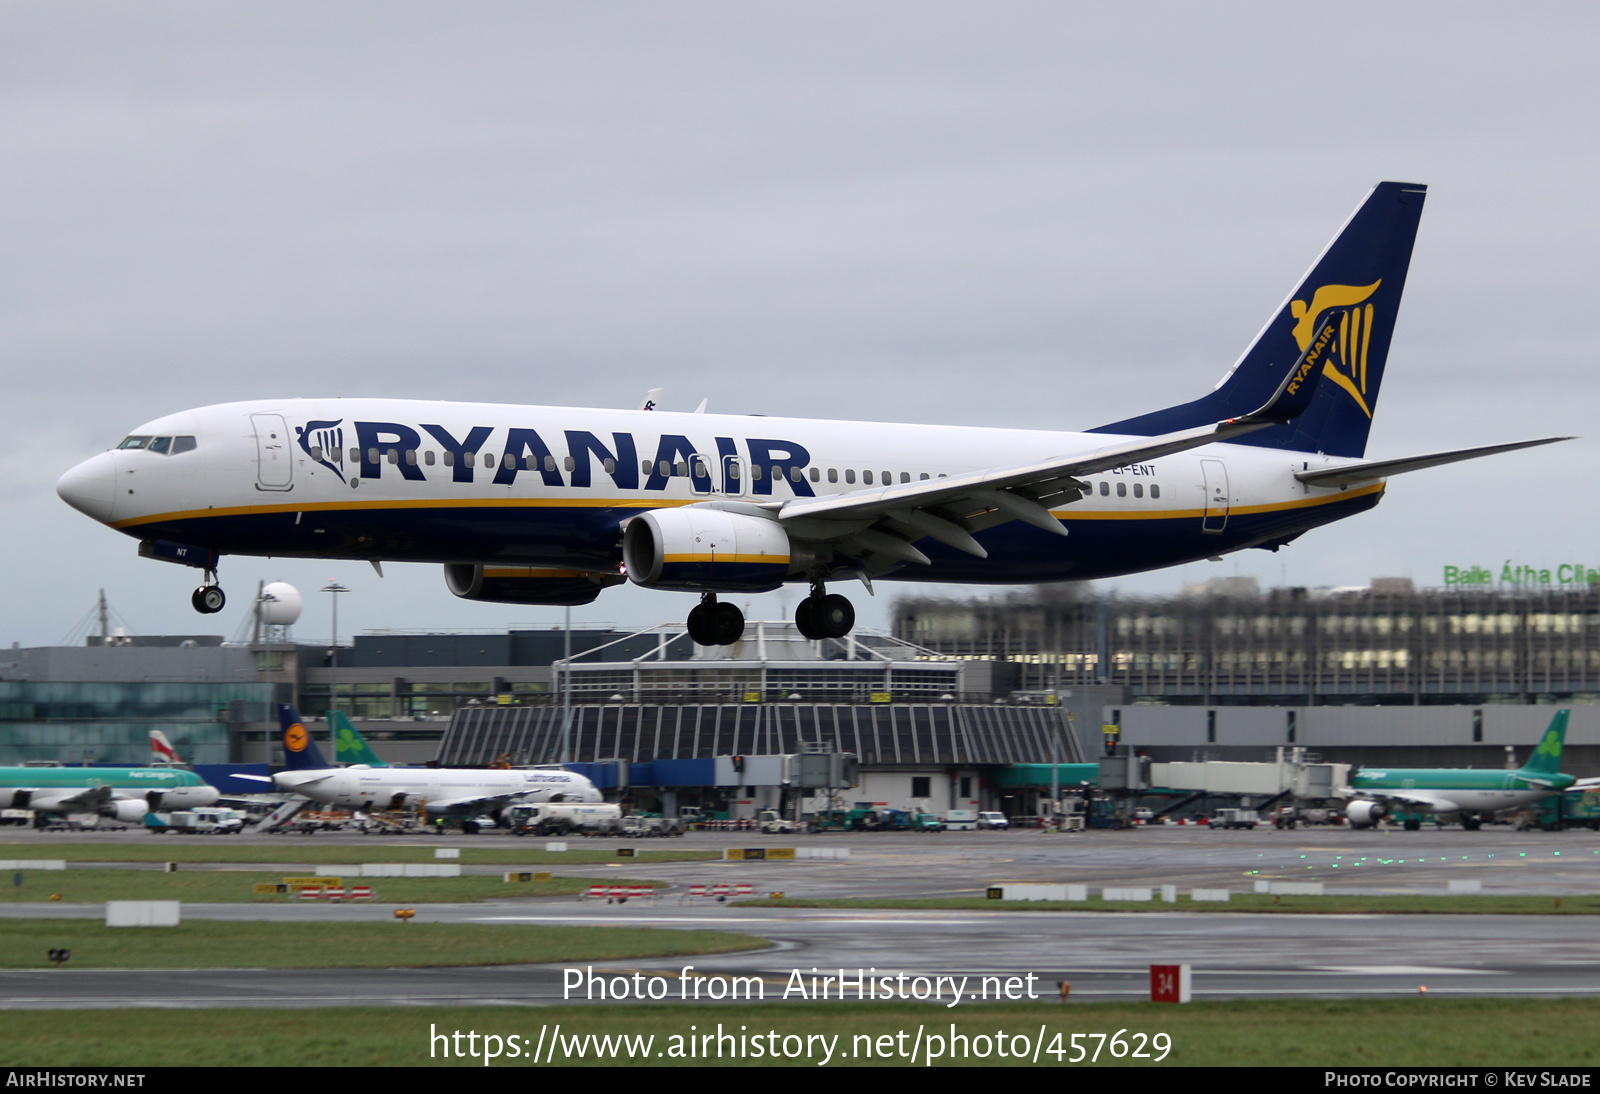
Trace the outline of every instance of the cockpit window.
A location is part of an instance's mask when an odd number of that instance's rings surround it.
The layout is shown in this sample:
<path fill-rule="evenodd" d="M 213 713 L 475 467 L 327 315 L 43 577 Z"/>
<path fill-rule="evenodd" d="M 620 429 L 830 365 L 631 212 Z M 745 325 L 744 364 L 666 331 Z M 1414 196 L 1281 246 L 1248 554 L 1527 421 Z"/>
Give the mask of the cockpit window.
<path fill-rule="evenodd" d="M 195 437 L 189 436 L 155 437 L 145 436 L 130 436 L 117 446 L 119 450 L 144 449 L 157 454 L 168 455 L 175 455 L 194 450 L 197 446 Z"/>

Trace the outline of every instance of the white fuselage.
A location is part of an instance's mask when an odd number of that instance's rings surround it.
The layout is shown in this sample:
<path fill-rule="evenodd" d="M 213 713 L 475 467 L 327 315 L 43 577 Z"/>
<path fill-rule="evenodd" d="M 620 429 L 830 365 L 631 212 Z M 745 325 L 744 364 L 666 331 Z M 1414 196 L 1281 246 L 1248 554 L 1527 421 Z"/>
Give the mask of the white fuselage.
<path fill-rule="evenodd" d="M 130 535 L 229 553 L 578 568 L 588 572 L 618 569 L 620 526 L 631 514 L 710 501 L 767 506 L 1024 464 L 1096 449 L 1124 439 L 1111 435 L 552 407 L 346 399 L 235 403 L 187 411 L 141 425 L 124 447 L 92 458 L 66 474 L 57 489 L 73 506 Z M 916 580 L 1008 583 L 1095 577 L 1145 570 L 1251 546 L 1275 546 L 1305 530 L 1374 505 L 1384 489 L 1381 481 L 1350 488 L 1302 484 L 1293 473 L 1348 462 L 1244 444 L 1215 444 L 1085 477 L 1092 494 L 1052 510 L 1072 534 L 1055 537 L 1016 520 L 978 533 L 988 559 L 919 539 L 932 564 L 903 566 L 884 576 Z"/>
<path fill-rule="evenodd" d="M 358 766 L 338 769 L 285 770 L 272 776 L 276 787 L 328 804 L 350 809 L 381 809 L 429 806 L 436 812 L 456 809 L 487 812 L 505 802 L 545 802 L 550 801 L 595 802 L 603 799 L 586 777 L 560 769 L 450 769 Z"/>

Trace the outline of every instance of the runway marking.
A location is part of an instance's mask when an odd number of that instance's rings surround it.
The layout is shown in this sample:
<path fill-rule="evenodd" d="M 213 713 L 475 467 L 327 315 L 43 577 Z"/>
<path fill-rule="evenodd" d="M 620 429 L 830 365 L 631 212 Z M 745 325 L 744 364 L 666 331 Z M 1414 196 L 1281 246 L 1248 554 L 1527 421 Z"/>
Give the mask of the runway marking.
<path fill-rule="evenodd" d="M 1351 966 L 1322 966 L 1310 967 L 1310 971 L 1351 974 L 1392 975 L 1505 975 L 1504 970 L 1401 965 L 1353 965 Z"/>

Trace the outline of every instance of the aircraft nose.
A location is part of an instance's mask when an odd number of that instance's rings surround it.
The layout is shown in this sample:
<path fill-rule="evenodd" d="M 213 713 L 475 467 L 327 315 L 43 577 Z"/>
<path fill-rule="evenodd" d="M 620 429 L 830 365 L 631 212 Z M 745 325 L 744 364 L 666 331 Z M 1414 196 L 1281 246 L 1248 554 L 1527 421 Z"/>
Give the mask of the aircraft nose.
<path fill-rule="evenodd" d="M 67 504 L 102 523 L 112 520 L 116 486 L 114 457 L 107 451 L 85 461 L 63 474 L 56 484 L 57 493 Z"/>

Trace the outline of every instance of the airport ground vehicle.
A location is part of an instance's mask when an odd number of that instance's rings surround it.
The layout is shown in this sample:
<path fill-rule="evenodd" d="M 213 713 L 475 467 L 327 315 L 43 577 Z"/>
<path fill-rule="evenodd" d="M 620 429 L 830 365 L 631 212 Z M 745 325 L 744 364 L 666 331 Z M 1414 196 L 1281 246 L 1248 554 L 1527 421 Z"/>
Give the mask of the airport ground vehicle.
<path fill-rule="evenodd" d="M 992 811 L 980 811 L 977 816 L 976 826 L 981 829 L 1003 830 L 1011 828 L 1009 820 L 1003 813 Z"/>
<path fill-rule="evenodd" d="M 607 803 L 530 803 L 511 805 L 504 812 L 507 826 L 512 833 L 519 835 L 559 836 L 574 832 L 586 835 L 608 834 L 621 830 L 623 820 L 621 807 Z"/>
<path fill-rule="evenodd" d="M 758 827 L 763 833 L 772 834 L 783 834 L 797 832 L 797 826 L 795 822 L 784 817 L 776 810 L 769 809 L 760 811 L 757 817 Z"/>
<path fill-rule="evenodd" d="M 143 823 L 146 828 L 153 833 L 169 832 L 183 834 L 241 834 L 245 825 L 246 815 L 243 811 L 221 807 L 198 807 L 192 810 L 171 812 L 151 812 L 146 814 Z"/>
<path fill-rule="evenodd" d="M 964 831 L 973 830 L 977 827 L 978 811 L 968 810 L 949 810 L 944 817 L 944 821 L 947 831 Z"/>
<path fill-rule="evenodd" d="M 1254 829 L 1259 821 L 1259 813 L 1255 810 L 1235 808 L 1224 808 L 1215 811 L 1209 822 L 1212 829 Z"/>

